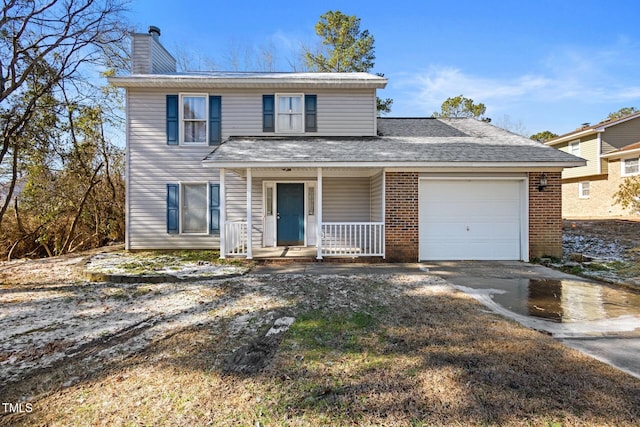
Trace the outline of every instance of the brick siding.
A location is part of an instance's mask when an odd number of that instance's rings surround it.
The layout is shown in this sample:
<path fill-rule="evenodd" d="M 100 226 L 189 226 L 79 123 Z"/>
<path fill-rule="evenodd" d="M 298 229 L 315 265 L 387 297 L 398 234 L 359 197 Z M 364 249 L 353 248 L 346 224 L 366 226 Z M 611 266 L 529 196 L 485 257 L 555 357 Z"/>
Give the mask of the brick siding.
<path fill-rule="evenodd" d="M 529 172 L 529 254 L 530 258 L 545 256 L 562 257 L 562 188 L 560 172 L 545 172 L 549 184 L 541 193 L 538 188 L 541 172 Z"/>
<path fill-rule="evenodd" d="M 397 262 L 416 262 L 418 258 L 419 233 L 418 228 L 418 180 L 419 174 L 415 172 L 386 172 L 385 179 L 385 202 L 386 210 L 385 214 L 386 256 L 387 260 Z"/>

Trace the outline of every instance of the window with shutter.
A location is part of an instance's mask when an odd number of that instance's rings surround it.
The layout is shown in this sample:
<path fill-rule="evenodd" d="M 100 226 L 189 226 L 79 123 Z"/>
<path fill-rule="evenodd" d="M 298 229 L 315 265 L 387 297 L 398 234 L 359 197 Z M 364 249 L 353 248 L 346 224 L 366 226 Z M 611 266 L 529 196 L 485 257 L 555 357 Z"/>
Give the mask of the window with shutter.
<path fill-rule="evenodd" d="M 263 95 L 263 132 L 275 132 L 275 114 L 274 95 Z"/>
<path fill-rule="evenodd" d="M 179 141 L 179 116 L 178 109 L 179 99 L 178 95 L 166 95 L 166 131 L 167 145 L 178 145 Z"/>
<path fill-rule="evenodd" d="M 220 198 L 219 200 L 220 193 L 219 188 L 220 188 L 219 184 L 210 184 L 209 189 L 210 193 L 209 198 L 210 222 L 210 227 L 209 229 L 210 233 L 216 233 L 220 231 Z"/>
<path fill-rule="evenodd" d="M 167 228 L 167 233 L 174 234 L 179 233 L 179 184 L 167 184 L 167 193 L 166 204 L 167 212 L 166 216 Z"/>

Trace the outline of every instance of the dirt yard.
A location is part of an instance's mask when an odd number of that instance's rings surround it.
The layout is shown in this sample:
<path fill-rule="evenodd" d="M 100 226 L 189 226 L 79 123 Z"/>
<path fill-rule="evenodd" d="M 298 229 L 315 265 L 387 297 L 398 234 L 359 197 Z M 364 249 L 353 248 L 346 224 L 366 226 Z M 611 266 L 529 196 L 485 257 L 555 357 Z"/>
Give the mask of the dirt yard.
<path fill-rule="evenodd" d="M 640 381 L 564 346 L 552 338 L 486 312 L 485 308 L 441 279 L 419 271 L 409 274 L 273 275 L 259 274 L 186 282 L 130 283 L 91 283 L 84 280 L 79 268 L 85 260 L 78 255 L 58 259 L 0 264 L 0 324 L 0 425 L 355 425 L 636 425 L 640 415 Z"/>

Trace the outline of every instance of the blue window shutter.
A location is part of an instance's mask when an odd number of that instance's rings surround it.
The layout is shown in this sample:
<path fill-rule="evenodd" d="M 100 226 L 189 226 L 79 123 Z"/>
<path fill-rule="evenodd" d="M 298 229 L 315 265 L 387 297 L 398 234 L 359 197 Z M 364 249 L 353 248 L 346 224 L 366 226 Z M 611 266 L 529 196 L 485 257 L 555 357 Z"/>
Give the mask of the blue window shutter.
<path fill-rule="evenodd" d="M 167 205 L 167 233 L 174 234 L 179 233 L 179 184 L 167 184 L 167 197 L 166 201 Z"/>
<path fill-rule="evenodd" d="M 219 198 L 220 194 L 219 188 L 219 184 L 210 184 L 209 189 L 210 193 L 209 197 L 210 205 L 210 233 L 218 233 L 220 230 L 220 202 Z"/>
<path fill-rule="evenodd" d="M 216 145 L 221 143 L 221 96 L 209 96 L 209 145 Z"/>
<path fill-rule="evenodd" d="M 317 95 L 305 95 L 305 132 L 317 132 Z"/>
<path fill-rule="evenodd" d="M 263 95 L 263 132 L 275 132 L 275 95 Z"/>
<path fill-rule="evenodd" d="M 167 145 L 178 145 L 179 141 L 179 127 L 178 120 L 179 102 L 178 95 L 166 95 L 166 125 Z"/>

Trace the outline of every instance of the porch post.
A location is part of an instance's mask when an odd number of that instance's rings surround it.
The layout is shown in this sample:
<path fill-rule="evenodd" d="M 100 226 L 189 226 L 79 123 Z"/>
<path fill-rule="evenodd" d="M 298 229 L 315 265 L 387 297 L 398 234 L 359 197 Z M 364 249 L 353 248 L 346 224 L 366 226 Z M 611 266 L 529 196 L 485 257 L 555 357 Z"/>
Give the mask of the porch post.
<path fill-rule="evenodd" d="M 225 181 L 226 172 L 225 168 L 220 168 L 219 172 L 220 176 L 219 178 L 220 182 L 220 233 L 219 237 L 220 255 L 221 260 L 226 258 L 226 188 Z"/>
<path fill-rule="evenodd" d="M 382 243 L 383 259 L 386 259 L 386 171 L 384 168 L 382 171 L 382 192 L 381 203 L 383 228 L 383 232 L 381 237 L 382 239 Z"/>
<path fill-rule="evenodd" d="M 317 190 L 317 206 L 316 210 L 317 232 L 316 240 L 317 244 L 317 259 L 319 260 L 323 259 L 322 254 L 322 214 L 323 184 L 322 168 L 318 167 L 317 170 L 317 182 L 316 186 Z"/>
<path fill-rule="evenodd" d="M 246 195 L 247 217 L 247 252 L 246 259 L 252 259 L 252 172 L 251 168 L 247 168 L 246 175 Z"/>

